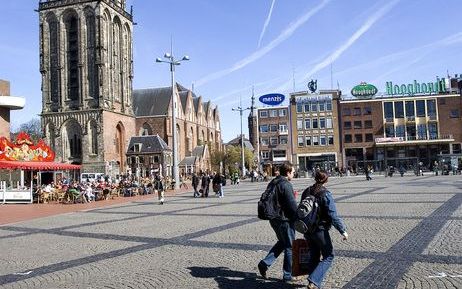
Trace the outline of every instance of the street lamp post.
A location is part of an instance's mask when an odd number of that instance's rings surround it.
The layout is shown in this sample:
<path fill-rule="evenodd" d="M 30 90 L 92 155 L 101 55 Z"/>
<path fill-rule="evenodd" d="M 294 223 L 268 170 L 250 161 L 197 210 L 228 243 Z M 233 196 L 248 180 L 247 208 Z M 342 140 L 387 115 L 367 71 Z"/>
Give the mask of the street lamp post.
<path fill-rule="evenodd" d="M 156 63 L 166 63 L 170 64 L 171 79 L 172 95 L 172 107 L 171 105 L 172 113 L 172 140 L 173 162 L 172 173 L 174 180 L 174 188 L 177 189 L 179 188 L 179 179 L 178 156 L 177 138 L 176 125 L 176 110 L 177 104 L 175 94 L 175 79 L 174 74 L 175 70 L 175 66 L 180 65 L 180 62 L 189 60 L 189 56 L 183 56 L 183 58 L 179 60 L 174 58 L 172 51 L 169 53 L 165 53 L 164 57 L 166 60 L 160 58 L 156 58 Z"/>
<path fill-rule="evenodd" d="M 236 108 L 232 108 L 233 111 L 239 111 L 240 115 L 241 129 L 241 158 L 242 164 L 241 162 L 242 168 L 242 177 L 246 176 L 245 175 L 245 169 L 244 150 L 244 144 L 243 125 L 242 119 L 243 115 L 243 111 L 245 111 L 251 109 L 250 107 L 244 108 L 243 108 L 240 106 Z"/>

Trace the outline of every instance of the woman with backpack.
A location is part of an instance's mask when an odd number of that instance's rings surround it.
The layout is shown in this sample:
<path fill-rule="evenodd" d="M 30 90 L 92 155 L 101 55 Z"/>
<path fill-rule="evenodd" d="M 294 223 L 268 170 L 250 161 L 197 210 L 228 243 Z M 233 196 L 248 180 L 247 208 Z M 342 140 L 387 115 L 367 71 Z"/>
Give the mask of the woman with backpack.
<path fill-rule="evenodd" d="M 329 232 L 330 229 L 333 225 L 339 232 L 343 236 L 343 240 L 347 240 L 348 236 L 344 222 L 337 214 L 335 203 L 331 192 L 327 190 L 324 186 L 328 179 L 328 174 L 323 170 L 318 170 L 315 174 L 315 183 L 304 191 L 301 198 L 303 200 L 310 195 L 315 197 L 320 207 L 319 212 L 319 220 L 318 224 L 314 230 L 304 235 L 305 239 L 308 240 L 311 252 L 309 264 L 308 275 L 309 289 L 321 288 L 322 281 L 332 264 L 334 258 L 332 241 Z"/>

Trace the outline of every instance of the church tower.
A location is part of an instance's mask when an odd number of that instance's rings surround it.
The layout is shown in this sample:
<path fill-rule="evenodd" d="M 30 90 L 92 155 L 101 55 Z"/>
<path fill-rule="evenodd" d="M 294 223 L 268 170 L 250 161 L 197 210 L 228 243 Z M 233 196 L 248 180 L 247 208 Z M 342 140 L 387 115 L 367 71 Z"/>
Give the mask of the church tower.
<path fill-rule="evenodd" d="M 133 75 L 132 38 L 133 26 L 132 15 L 126 11 L 126 0 L 40 0 L 39 5 L 40 39 L 40 70 L 42 77 L 42 128 L 47 141 L 56 153 L 56 161 L 81 164 L 84 172 L 102 172 L 113 175 L 125 172 L 125 152 L 130 136 L 135 135 L 135 119 L 133 113 L 132 83 Z"/>

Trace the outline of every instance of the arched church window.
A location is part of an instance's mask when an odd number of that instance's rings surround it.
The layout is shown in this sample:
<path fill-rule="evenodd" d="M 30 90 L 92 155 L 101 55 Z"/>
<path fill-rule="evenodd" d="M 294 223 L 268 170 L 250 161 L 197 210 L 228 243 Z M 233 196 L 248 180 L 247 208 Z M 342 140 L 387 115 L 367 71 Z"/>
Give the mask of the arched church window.
<path fill-rule="evenodd" d="M 67 42 L 67 55 L 68 93 L 68 98 L 71 100 L 79 100 L 79 67 L 78 69 L 79 61 L 79 49 L 78 26 L 78 18 L 74 15 L 69 15 L 66 22 Z"/>
<path fill-rule="evenodd" d="M 58 28 L 58 22 L 54 14 L 52 14 L 47 19 L 48 23 L 49 33 L 49 59 L 50 83 L 49 81 L 50 89 L 50 96 L 51 102 L 56 105 L 52 105 L 53 111 L 57 111 L 60 101 L 59 78 L 59 63 Z"/>
<path fill-rule="evenodd" d="M 87 54 L 87 71 L 88 89 L 89 97 L 94 99 L 98 99 L 98 76 L 96 64 L 96 37 L 95 20 L 95 16 L 91 8 L 87 8 L 85 13 L 86 15 Z"/>
<path fill-rule="evenodd" d="M 153 133 L 152 134 L 152 129 L 150 125 L 148 123 L 144 123 L 141 130 L 141 135 L 152 135 Z"/>

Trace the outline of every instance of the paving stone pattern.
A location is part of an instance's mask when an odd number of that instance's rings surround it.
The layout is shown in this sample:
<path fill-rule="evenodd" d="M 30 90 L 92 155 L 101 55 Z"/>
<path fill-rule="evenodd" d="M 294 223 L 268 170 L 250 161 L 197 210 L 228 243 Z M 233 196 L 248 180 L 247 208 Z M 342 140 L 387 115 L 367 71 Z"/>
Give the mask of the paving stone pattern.
<path fill-rule="evenodd" d="M 0 227 L 0 288 L 219 288 L 223 289 L 270 288 L 293 288 L 297 286 L 280 283 L 282 268 L 282 255 L 268 272 L 269 280 L 262 280 L 257 274 L 257 264 L 276 240 L 268 222 L 256 219 L 256 204 L 266 184 L 243 182 L 238 186 L 225 186 L 225 198 L 219 199 L 214 197 L 194 199 L 191 192 L 168 198 L 165 205 L 158 205 L 155 198 L 85 211 L 42 218 Z M 344 243 L 336 230 L 331 231 L 336 255 L 333 266 L 327 276 L 322 288 L 462 288 L 462 178 L 458 176 L 436 176 L 414 177 L 407 176 L 390 178 L 378 177 L 368 182 L 359 177 L 331 178 L 327 186 L 333 192 L 339 213 L 347 223 L 350 239 Z M 300 196 L 304 188 L 311 183 L 312 179 L 296 179 L 293 183 Z"/>

